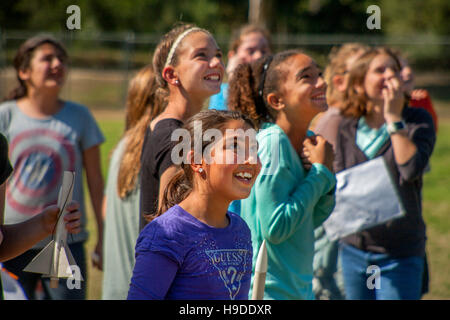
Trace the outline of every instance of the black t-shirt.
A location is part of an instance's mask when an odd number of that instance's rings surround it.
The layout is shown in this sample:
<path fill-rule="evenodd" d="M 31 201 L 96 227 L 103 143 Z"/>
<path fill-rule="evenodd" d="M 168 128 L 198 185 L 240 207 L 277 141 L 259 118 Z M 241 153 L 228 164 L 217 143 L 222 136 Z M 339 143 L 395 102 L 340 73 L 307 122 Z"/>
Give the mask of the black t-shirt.
<path fill-rule="evenodd" d="M 0 133 L 0 185 L 4 183 L 10 175 L 13 170 L 13 169 L 10 163 L 8 155 L 8 143 L 5 137 Z"/>
<path fill-rule="evenodd" d="M 167 118 L 159 121 L 155 126 L 153 132 L 148 128 L 145 136 L 141 158 L 141 193 L 140 198 L 141 220 L 140 230 L 144 227 L 146 223 L 142 214 L 146 215 L 156 213 L 158 207 L 159 187 L 161 175 L 173 164 L 171 157 L 172 148 L 176 145 L 177 141 L 171 141 L 171 136 L 173 131 L 182 127 L 183 122 L 177 119 Z"/>

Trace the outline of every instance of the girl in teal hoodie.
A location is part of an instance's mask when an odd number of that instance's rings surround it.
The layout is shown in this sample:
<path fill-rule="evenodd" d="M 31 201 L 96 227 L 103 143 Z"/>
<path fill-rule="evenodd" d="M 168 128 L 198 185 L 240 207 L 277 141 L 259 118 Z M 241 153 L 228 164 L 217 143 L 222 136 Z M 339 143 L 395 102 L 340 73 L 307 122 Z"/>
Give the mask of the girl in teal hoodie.
<path fill-rule="evenodd" d="M 240 111 L 250 117 L 260 130 L 257 136 L 259 147 L 258 153 L 263 166 L 249 197 L 241 201 L 241 215 L 250 227 L 254 252 L 253 261 L 253 269 L 255 268 L 256 256 L 263 240 L 267 241 L 268 263 L 264 299 L 314 299 L 312 288 L 314 244 L 314 229 L 321 224 L 333 210 L 335 203 L 334 193 L 336 180 L 332 171 L 333 153 L 331 145 L 321 136 L 316 136 L 307 128 L 315 115 L 327 109 L 325 94 L 326 88 L 320 69 L 310 57 L 297 50 L 289 50 L 259 60 L 252 63 L 239 66 L 230 82 L 229 97 L 229 109 Z"/>

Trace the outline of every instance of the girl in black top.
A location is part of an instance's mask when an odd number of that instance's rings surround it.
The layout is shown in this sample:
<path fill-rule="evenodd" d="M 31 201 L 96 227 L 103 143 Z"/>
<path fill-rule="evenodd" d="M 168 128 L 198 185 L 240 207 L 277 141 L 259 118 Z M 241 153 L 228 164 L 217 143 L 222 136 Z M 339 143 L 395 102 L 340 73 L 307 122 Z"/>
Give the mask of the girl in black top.
<path fill-rule="evenodd" d="M 157 82 L 160 86 L 156 92 L 156 103 L 166 104 L 164 111 L 150 122 L 144 142 L 141 160 L 142 165 L 141 176 L 141 211 L 145 220 L 141 220 L 141 230 L 147 221 L 151 221 L 158 208 L 158 202 L 167 183 L 177 170 L 171 157 L 171 151 L 174 143 L 171 139 L 172 132 L 181 127 L 184 121 L 201 110 L 205 101 L 212 95 L 219 92 L 224 73 L 224 65 L 222 61 L 222 53 L 212 35 L 206 30 L 190 25 L 182 24 L 164 35 L 156 49 L 153 58 L 153 66 Z"/>

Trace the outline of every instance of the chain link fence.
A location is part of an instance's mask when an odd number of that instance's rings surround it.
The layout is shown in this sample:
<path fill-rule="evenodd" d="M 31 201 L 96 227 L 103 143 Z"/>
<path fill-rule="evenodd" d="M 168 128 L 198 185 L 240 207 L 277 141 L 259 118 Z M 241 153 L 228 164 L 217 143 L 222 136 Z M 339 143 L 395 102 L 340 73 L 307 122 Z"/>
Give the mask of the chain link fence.
<path fill-rule="evenodd" d="M 95 109 L 120 110 L 124 105 L 129 80 L 138 69 L 151 62 L 151 56 L 162 34 L 136 34 L 132 32 L 120 33 L 89 33 L 77 31 L 67 31 L 63 33 L 56 33 L 50 34 L 60 40 L 65 46 L 69 54 L 70 69 L 66 83 L 62 93 L 63 98 L 79 102 Z M 412 35 L 408 37 L 389 37 L 378 35 L 369 36 L 365 35 L 342 35 L 278 34 L 272 36 L 273 48 L 275 52 L 286 49 L 295 48 L 300 48 L 314 57 L 321 66 L 325 66 L 327 62 L 327 57 L 332 47 L 349 42 L 357 42 L 373 45 L 385 45 L 398 49 L 406 55 L 417 72 L 418 84 L 429 89 L 431 94 L 439 100 L 450 101 L 450 37 L 427 35 Z M 0 31 L 0 97 L 4 98 L 9 91 L 17 84 L 14 70 L 12 66 L 12 60 L 21 43 L 30 37 L 41 33 L 37 31 Z M 229 35 L 217 35 L 216 40 L 225 53 L 228 48 Z"/>

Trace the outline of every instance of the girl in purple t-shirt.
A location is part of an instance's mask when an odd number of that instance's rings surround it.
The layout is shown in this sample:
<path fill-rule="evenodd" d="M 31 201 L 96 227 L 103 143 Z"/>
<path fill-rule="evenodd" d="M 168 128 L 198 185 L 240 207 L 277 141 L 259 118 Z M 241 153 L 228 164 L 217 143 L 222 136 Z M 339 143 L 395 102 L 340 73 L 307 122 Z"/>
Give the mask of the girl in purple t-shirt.
<path fill-rule="evenodd" d="M 226 210 L 231 201 L 247 197 L 261 168 L 256 149 L 256 137 L 248 134 L 254 129 L 252 123 L 237 112 L 211 110 L 201 112 L 192 117 L 179 132 L 180 141 L 171 153 L 175 163 L 180 163 L 181 168 L 168 184 L 157 217 L 144 228 L 137 241 L 136 250 L 136 262 L 127 299 L 247 299 L 250 286 L 252 263 L 252 251 L 250 231 L 245 222 L 237 215 Z"/>

